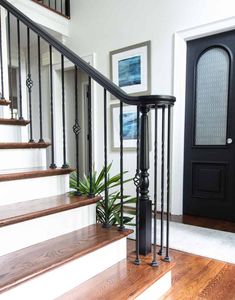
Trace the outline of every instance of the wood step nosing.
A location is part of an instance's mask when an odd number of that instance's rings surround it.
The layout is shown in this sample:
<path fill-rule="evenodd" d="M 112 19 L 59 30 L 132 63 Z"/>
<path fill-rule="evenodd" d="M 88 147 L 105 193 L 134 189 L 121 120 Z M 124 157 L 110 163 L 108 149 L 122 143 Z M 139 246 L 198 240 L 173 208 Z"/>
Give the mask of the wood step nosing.
<path fill-rule="evenodd" d="M 10 143 L 4 142 L 6 143 L 0 143 L 0 150 L 5 149 L 43 149 L 48 147 L 52 144 L 48 143 L 40 143 L 42 142 L 34 143 L 24 143 L 18 142 L 16 143 L 12 142 L 8 142 Z"/>
<path fill-rule="evenodd" d="M 93 239 L 93 235 L 95 234 L 97 230 L 105 232 L 109 232 L 104 240 L 95 243 L 86 247 L 83 244 L 83 248 L 81 248 L 81 251 L 73 251 L 73 253 L 69 253 L 65 254 L 63 258 L 58 258 L 54 261 L 49 263 L 41 269 L 35 270 L 31 274 L 28 269 L 23 277 L 9 280 L 9 282 L 2 286 L 0 286 L 0 294 L 16 286 L 48 271 L 52 270 L 61 266 L 76 259 L 83 257 L 88 254 L 106 246 L 114 242 L 126 237 L 134 231 L 127 229 L 123 231 L 119 231 L 117 227 L 112 227 L 108 229 L 104 229 L 101 224 L 94 224 L 96 225 L 91 225 L 86 228 L 82 228 L 74 232 L 83 232 L 85 233 L 80 235 L 85 237 L 86 232 L 88 235 L 88 242 Z M 45 241 L 36 245 L 31 246 L 0 257 L 1 260 L 8 261 L 7 266 L 10 260 L 9 256 L 14 256 L 14 260 L 15 259 L 19 260 L 20 252 L 25 251 L 30 251 L 30 253 L 36 253 L 36 247 L 43 247 L 43 243 L 45 248 L 46 249 L 42 251 L 47 251 L 46 248 L 48 248 L 49 243 L 53 243 L 56 240 L 60 239 L 73 233 L 69 233 L 62 236 Z M 112 237 L 110 232 L 115 233 Z M 57 248 L 55 251 L 59 251 Z M 1 272 L 0 275 L 1 278 Z"/>
<path fill-rule="evenodd" d="M 0 228 L 18 223 L 19 223 L 46 216 L 53 214 L 59 213 L 65 211 L 90 205 L 97 203 L 98 201 L 102 199 L 102 197 L 98 196 L 91 198 L 83 198 L 74 203 L 65 204 L 50 208 L 32 212 L 4 219 L 0 220 Z M 2 206 L 1 209 L 4 210 L 4 206 Z M 36 201 L 38 200 L 33 200 Z"/>
<path fill-rule="evenodd" d="M 18 180 L 30 179 L 34 178 L 47 177 L 54 176 L 67 175 L 74 171 L 75 170 L 71 168 L 65 169 L 60 168 L 62 169 L 55 169 L 37 170 L 31 171 L 29 172 L 25 171 L 13 173 L 0 174 L 0 182 Z"/>

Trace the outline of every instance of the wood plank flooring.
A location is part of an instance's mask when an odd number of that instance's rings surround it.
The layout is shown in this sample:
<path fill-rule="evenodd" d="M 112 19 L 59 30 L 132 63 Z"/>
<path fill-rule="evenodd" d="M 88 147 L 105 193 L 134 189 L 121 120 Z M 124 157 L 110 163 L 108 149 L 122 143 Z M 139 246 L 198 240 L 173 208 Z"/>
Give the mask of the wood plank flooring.
<path fill-rule="evenodd" d="M 6 226 L 20 222 L 25 221 L 55 213 L 63 211 L 88 205 L 95 203 L 102 198 L 98 196 L 90 198 L 83 196 L 70 196 L 69 194 L 65 194 L 61 195 L 33 200 L 32 200 L 5 205 L 0 207 L 0 227 Z"/>
<path fill-rule="evenodd" d="M 170 263 L 158 262 L 160 263 L 159 267 L 151 267 L 152 258 L 151 254 L 145 257 L 141 256 L 142 263 L 138 265 L 133 264 L 135 258 L 135 254 L 132 250 L 129 254 L 127 259 L 125 259 L 80 285 L 58 298 L 57 300 L 111 300 L 109 299 L 118 300 L 123 300 L 127 299 L 130 300 L 134 299 L 174 267 L 174 263 Z"/>
<path fill-rule="evenodd" d="M 161 300 L 235 300 L 235 265 L 230 264 L 174 250 L 170 250 L 170 254 L 173 260 L 174 265 L 172 269 L 172 287 L 167 294 L 164 295 Z M 109 300 L 127 300 L 134 299 L 138 294 L 138 289 L 144 290 L 148 284 L 151 277 L 157 279 L 158 274 L 157 272 L 158 268 L 152 268 L 147 265 L 151 261 L 151 257 L 147 257 L 147 259 L 143 259 L 143 265 L 137 266 L 132 264 L 133 258 L 133 252 L 135 245 L 132 240 L 128 240 L 128 251 L 129 255 L 128 262 L 125 260 L 102 273 L 92 278 L 88 281 L 60 297 L 56 300 Z M 159 269 L 163 267 L 169 268 L 170 264 L 161 262 Z M 127 279 L 129 274 L 131 274 L 130 280 Z M 133 289 L 135 292 L 131 292 Z"/>
<path fill-rule="evenodd" d="M 103 228 L 101 224 L 95 224 L 67 234 L 34 245 L 11 253 L 0 257 L 0 293 L 27 280 L 59 266 L 74 259 L 76 259 L 122 238 L 133 232 L 130 230 L 119 231 L 116 227 L 109 228 L 108 230 Z"/>

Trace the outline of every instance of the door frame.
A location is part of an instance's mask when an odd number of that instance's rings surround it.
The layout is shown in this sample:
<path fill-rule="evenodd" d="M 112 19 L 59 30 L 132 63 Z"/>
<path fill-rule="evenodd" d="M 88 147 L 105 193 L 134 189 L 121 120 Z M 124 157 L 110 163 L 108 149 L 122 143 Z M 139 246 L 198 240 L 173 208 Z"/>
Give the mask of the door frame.
<path fill-rule="evenodd" d="M 185 97 L 186 89 L 186 70 L 187 48 L 187 41 L 188 41 L 228 31 L 235 29 L 235 17 L 231 17 L 214 22 L 195 27 L 177 32 L 174 35 L 174 63 L 173 92 L 177 100 L 173 112 L 172 152 L 172 168 L 171 177 L 172 175 L 171 196 L 172 201 L 171 206 L 171 213 L 175 215 L 183 215 L 183 188 L 184 182 L 183 178 L 184 170 L 184 145 L 185 123 L 185 105 L 186 95 Z"/>

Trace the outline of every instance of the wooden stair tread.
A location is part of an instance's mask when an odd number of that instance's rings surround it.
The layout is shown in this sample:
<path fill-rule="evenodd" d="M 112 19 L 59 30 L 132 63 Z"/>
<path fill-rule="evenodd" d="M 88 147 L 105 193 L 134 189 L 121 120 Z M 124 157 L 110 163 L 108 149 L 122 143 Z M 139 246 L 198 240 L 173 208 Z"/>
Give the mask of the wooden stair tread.
<path fill-rule="evenodd" d="M 0 105 L 3 106 L 7 106 L 11 104 L 11 101 L 4 99 L 0 99 Z"/>
<path fill-rule="evenodd" d="M 25 126 L 29 124 L 30 122 L 29 120 L 25 120 L 11 119 L 0 118 L 0 125 L 8 125 L 21 126 Z"/>
<path fill-rule="evenodd" d="M 41 148 L 46 148 L 50 146 L 52 144 L 48 143 L 40 143 L 42 142 L 34 143 L 23 143 L 17 142 L 19 143 L 14 143 L 10 142 L 12 143 L 0 143 L 0 149 L 27 149 L 36 148 L 34 149 Z"/>
<path fill-rule="evenodd" d="M 122 238 L 128 235 L 132 232 L 131 230 L 119 231 L 115 226 L 105 230 L 100 224 L 95 224 L 81 229 L 43 242 L 14 252 L 0 257 L 0 292 L 2 292 L 47 271 L 60 266 L 70 261 L 78 258 L 109 244 Z"/>
<path fill-rule="evenodd" d="M 67 194 L 60 195 L 51 197 L 32 200 L 0 206 L 0 227 L 6 226 L 40 217 L 59 212 L 71 209 L 77 208 L 88 205 L 98 202 L 102 198 L 99 196 L 95 196 L 97 197 L 90 198 L 83 196 L 72 196 Z"/>
<path fill-rule="evenodd" d="M 62 168 L 53 169 L 41 168 L 30 168 L 28 169 L 23 169 L 5 170 L 1 170 L 0 173 L 0 182 L 2 181 L 17 180 L 33 178 L 44 177 L 62 175 L 69 174 L 75 170 L 71 168 L 62 169 Z"/>
<path fill-rule="evenodd" d="M 128 258 L 123 260 L 106 270 L 59 297 L 57 300 L 69 300 L 73 299 L 80 300 L 86 299 L 87 300 L 106 300 L 113 299 L 117 300 L 130 299 L 134 299 L 174 267 L 175 263 L 168 263 L 159 261 L 159 267 L 151 267 L 150 264 L 152 260 L 152 255 L 144 256 L 140 256 L 142 264 L 136 265 L 133 263 L 135 259 L 135 252 L 128 253 Z"/>

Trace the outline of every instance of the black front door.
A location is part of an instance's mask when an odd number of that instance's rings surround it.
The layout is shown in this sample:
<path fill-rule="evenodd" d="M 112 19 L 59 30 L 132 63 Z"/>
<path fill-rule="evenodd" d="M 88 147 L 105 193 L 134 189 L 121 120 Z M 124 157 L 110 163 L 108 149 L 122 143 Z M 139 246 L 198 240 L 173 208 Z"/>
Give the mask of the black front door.
<path fill-rule="evenodd" d="M 235 221 L 235 76 L 234 71 L 235 41 L 235 31 L 231 31 L 191 41 L 187 45 L 187 69 L 186 92 L 185 135 L 184 178 L 184 214 L 189 214 L 199 216 Z"/>

